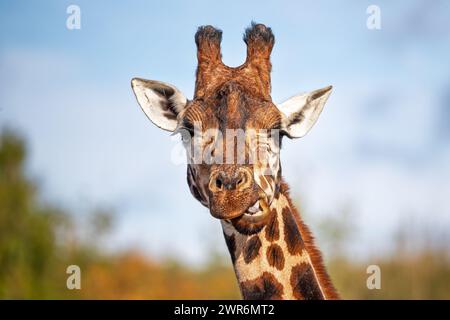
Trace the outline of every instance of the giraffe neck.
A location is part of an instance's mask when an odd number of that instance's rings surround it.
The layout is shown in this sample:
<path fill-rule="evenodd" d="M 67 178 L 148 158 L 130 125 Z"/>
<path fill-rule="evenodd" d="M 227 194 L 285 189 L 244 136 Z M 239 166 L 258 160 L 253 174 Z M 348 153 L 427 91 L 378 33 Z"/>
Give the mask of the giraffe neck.
<path fill-rule="evenodd" d="M 241 292 L 244 299 L 334 299 L 339 298 L 330 281 L 323 264 L 320 253 L 314 246 L 313 239 L 307 227 L 301 220 L 289 197 L 286 184 L 282 184 L 281 192 L 273 201 L 271 205 L 271 219 L 264 228 L 256 234 L 246 235 L 239 233 L 229 222 L 221 221 L 226 241 L 232 260 Z"/>

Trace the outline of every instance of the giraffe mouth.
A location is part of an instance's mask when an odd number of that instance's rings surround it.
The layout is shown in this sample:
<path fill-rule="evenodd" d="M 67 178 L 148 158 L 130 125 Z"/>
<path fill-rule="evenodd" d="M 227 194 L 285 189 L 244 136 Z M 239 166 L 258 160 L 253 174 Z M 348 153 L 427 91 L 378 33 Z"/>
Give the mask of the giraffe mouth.
<path fill-rule="evenodd" d="M 235 218 L 229 220 L 237 230 L 238 232 L 246 234 L 252 234 L 258 232 L 265 226 L 269 219 L 270 213 L 270 209 L 267 201 L 265 197 L 260 197 L 255 203 L 246 210 L 243 214 Z"/>
<path fill-rule="evenodd" d="M 261 196 L 259 200 L 255 202 L 254 206 L 249 207 L 244 214 L 244 216 L 249 217 L 253 219 L 261 218 L 265 218 L 270 213 L 270 209 L 269 205 L 265 196 Z"/>
<path fill-rule="evenodd" d="M 265 209 L 266 205 L 266 201 L 262 199 L 259 199 L 251 206 L 244 212 L 243 216 L 247 218 L 256 219 L 263 217 L 267 214 L 267 210 Z"/>

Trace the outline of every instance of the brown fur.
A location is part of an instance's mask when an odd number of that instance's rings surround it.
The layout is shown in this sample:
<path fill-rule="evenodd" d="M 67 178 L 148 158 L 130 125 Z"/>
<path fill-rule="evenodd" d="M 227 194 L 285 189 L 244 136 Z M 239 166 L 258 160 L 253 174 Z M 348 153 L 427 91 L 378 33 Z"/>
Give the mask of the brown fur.
<path fill-rule="evenodd" d="M 244 261 L 248 264 L 258 256 L 261 246 L 261 242 L 258 236 L 254 236 L 248 240 L 245 247 L 243 254 L 244 254 Z"/>
<path fill-rule="evenodd" d="M 309 264 L 302 263 L 293 267 L 291 273 L 290 279 L 293 290 L 294 297 L 297 299 L 312 300 L 323 300 L 324 298 L 317 283 L 315 279 L 314 272 L 312 268 Z"/>
<path fill-rule="evenodd" d="M 273 275 L 265 271 L 261 276 L 254 280 L 251 280 L 240 283 L 240 285 L 243 297 L 247 300 L 278 300 L 282 299 L 283 290 L 283 286 L 279 283 Z"/>
<path fill-rule="evenodd" d="M 200 27 L 195 37 L 198 50 L 198 65 L 194 98 L 199 98 L 213 95 L 223 84 L 232 79 L 237 83 L 251 89 L 252 94 L 264 100 L 271 101 L 270 94 L 270 74 L 271 68 L 270 59 L 270 55 L 274 42 L 274 37 L 270 29 L 262 25 L 252 24 L 252 26 L 245 31 L 244 40 L 247 44 L 247 60 L 241 66 L 234 68 L 224 65 L 221 59 L 220 43 L 222 34 L 221 30 L 216 29 L 211 26 Z"/>
<path fill-rule="evenodd" d="M 276 244 L 273 244 L 268 247 L 267 252 L 267 258 L 269 265 L 270 265 L 278 269 L 278 270 L 282 270 L 284 268 L 285 262 L 284 255 L 282 250 L 280 246 Z"/>
<path fill-rule="evenodd" d="M 279 239 L 279 222 L 278 224 L 276 209 L 272 209 L 271 216 L 271 217 L 269 221 L 265 230 L 265 236 L 267 240 L 271 242 L 276 241 Z"/>
<path fill-rule="evenodd" d="M 282 208 L 282 214 L 284 225 L 284 236 L 288 251 L 292 255 L 299 255 L 303 252 L 304 244 L 300 231 L 297 226 L 290 208 Z"/>

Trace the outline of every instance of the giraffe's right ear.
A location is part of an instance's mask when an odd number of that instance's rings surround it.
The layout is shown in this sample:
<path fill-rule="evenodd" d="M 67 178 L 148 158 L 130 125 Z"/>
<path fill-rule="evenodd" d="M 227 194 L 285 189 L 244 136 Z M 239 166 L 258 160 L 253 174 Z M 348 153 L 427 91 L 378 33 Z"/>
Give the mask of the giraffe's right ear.
<path fill-rule="evenodd" d="M 176 87 L 169 84 L 157 81 L 137 78 L 133 78 L 131 83 L 133 91 L 140 106 L 149 119 L 157 126 L 165 130 L 174 131 L 177 126 L 177 116 L 185 107 L 187 103 L 187 99 Z"/>

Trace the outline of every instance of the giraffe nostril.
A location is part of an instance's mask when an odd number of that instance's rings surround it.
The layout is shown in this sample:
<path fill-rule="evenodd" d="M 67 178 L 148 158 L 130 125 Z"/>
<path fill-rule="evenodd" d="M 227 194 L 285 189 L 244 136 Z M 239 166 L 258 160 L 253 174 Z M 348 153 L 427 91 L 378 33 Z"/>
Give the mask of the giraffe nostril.
<path fill-rule="evenodd" d="M 217 179 L 216 177 L 215 186 L 220 190 L 221 190 L 223 186 L 223 184 L 222 180 L 218 177 Z"/>
<path fill-rule="evenodd" d="M 239 175 L 236 183 L 236 187 L 240 189 L 243 189 L 248 187 L 250 183 L 251 179 L 251 177 L 247 171 L 243 171 L 243 170 L 239 172 Z"/>
<path fill-rule="evenodd" d="M 238 179 L 237 184 L 238 188 L 239 187 L 243 186 L 246 182 L 247 180 L 245 175 L 241 174 Z"/>

